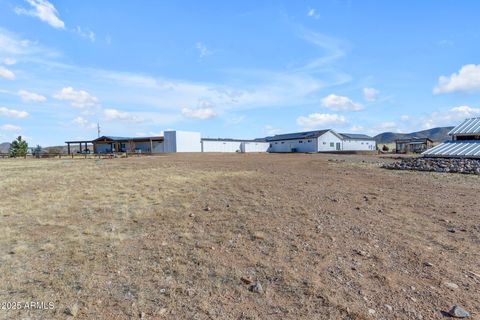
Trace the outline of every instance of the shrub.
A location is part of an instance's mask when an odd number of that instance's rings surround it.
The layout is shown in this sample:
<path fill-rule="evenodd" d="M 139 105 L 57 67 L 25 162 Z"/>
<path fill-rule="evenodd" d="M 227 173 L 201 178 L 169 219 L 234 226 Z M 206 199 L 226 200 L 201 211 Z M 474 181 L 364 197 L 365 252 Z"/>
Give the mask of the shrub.
<path fill-rule="evenodd" d="M 21 136 L 18 136 L 16 140 L 12 141 L 9 151 L 10 156 L 13 157 L 25 157 L 28 151 L 28 143 L 24 140 L 23 140 Z"/>

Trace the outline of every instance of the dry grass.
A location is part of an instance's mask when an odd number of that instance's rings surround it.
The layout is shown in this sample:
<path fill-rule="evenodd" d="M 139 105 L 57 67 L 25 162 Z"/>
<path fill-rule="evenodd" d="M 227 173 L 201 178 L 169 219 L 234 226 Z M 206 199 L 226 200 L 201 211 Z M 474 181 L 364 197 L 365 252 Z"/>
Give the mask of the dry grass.
<path fill-rule="evenodd" d="M 98 160 L 33 159 L 0 161 L 0 192 L 2 199 L 0 210 L 0 276 L 2 301 L 54 301 L 54 310 L 0 311 L 0 318 L 30 317 L 47 319 L 82 318 L 124 319 L 129 318 L 229 319 L 368 318 L 368 307 L 376 310 L 375 316 L 383 318 L 435 318 L 452 303 L 464 304 L 472 312 L 478 312 L 479 282 L 464 272 L 479 269 L 478 190 L 478 177 L 385 171 L 378 167 L 376 158 L 334 157 L 348 161 L 328 161 L 329 155 L 172 155 L 163 157 Z M 450 292 L 440 286 L 445 279 L 458 284 L 462 289 Z M 263 294 L 249 292 L 249 284 L 259 281 L 265 290 Z M 454 235 L 445 231 L 446 223 L 468 231 Z M 423 262 L 429 260 L 435 268 L 424 269 Z M 389 313 L 383 305 L 394 305 L 395 313 Z M 453 262 L 461 260 L 461 267 Z"/>

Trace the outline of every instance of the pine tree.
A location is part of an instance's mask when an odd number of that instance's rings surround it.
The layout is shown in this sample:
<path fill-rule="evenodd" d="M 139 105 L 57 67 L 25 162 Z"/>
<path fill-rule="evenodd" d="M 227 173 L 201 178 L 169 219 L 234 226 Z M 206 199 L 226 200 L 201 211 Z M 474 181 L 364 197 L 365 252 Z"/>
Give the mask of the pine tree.
<path fill-rule="evenodd" d="M 26 156 L 28 149 L 28 144 L 25 140 L 24 141 L 20 135 L 16 140 L 12 141 L 9 152 L 11 157 L 22 157 Z"/>
<path fill-rule="evenodd" d="M 39 145 L 37 145 L 34 149 L 32 153 L 32 155 L 36 157 L 36 158 L 40 158 L 41 155 L 43 151 L 42 147 Z"/>

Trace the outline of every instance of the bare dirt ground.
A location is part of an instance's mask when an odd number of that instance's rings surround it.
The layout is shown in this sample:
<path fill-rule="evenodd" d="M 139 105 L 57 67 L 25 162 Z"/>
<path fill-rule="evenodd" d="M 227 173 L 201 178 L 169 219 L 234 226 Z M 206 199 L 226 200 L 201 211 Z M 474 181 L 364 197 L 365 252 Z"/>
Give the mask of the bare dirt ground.
<path fill-rule="evenodd" d="M 25 159 L 0 161 L 0 302 L 53 302 L 53 309 L 0 310 L 0 319 L 332 319 L 439 319 L 455 304 L 461 305 L 477 319 L 480 313 L 480 176 L 382 170 L 378 164 L 392 159 L 370 156 L 283 154 L 173 154 L 162 156 L 103 160 Z M 261 284 L 261 292 L 252 292 L 250 287 L 257 282 Z"/>

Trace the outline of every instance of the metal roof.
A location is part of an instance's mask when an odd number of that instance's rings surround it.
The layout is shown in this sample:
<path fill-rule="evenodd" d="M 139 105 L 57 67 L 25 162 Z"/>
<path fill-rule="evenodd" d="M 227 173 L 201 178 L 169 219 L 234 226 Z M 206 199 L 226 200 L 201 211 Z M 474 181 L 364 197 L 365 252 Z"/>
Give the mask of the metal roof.
<path fill-rule="evenodd" d="M 423 152 L 422 155 L 428 157 L 452 157 L 475 158 L 480 158 L 480 140 L 464 140 L 459 141 L 449 141 L 445 142 Z"/>
<path fill-rule="evenodd" d="M 449 135 L 466 134 L 480 134 L 480 117 L 476 117 L 478 118 L 472 118 L 466 119 L 459 125 L 455 127 L 448 133 Z"/>
<path fill-rule="evenodd" d="M 364 134 L 346 133 L 341 133 L 339 134 L 345 138 L 345 139 L 358 140 L 375 140 L 374 138 Z"/>
<path fill-rule="evenodd" d="M 203 138 L 200 140 L 205 141 L 213 141 L 230 142 L 265 142 L 265 141 L 249 139 L 242 139 L 224 138 Z"/>
<path fill-rule="evenodd" d="M 93 142 L 105 140 L 112 141 L 130 141 L 157 140 L 163 140 L 164 138 L 160 136 L 142 137 L 126 137 L 108 136 L 102 136 L 94 140 L 93 141 Z"/>
<path fill-rule="evenodd" d="M 321 136 L 327 132 L 330 131 L 335 135 L 341 139 L 343 138 L 334 131 L 330 129 L 324 129 L 326 130 L 321 130 L 302 132 L 295 133 L 281 134 L 269 137 L 266 138 L 266 141 L 270 141 L 289 140 L 302 139 L 317 138 Z"/>

